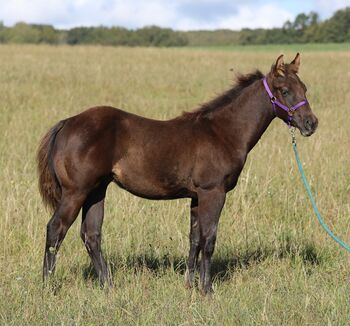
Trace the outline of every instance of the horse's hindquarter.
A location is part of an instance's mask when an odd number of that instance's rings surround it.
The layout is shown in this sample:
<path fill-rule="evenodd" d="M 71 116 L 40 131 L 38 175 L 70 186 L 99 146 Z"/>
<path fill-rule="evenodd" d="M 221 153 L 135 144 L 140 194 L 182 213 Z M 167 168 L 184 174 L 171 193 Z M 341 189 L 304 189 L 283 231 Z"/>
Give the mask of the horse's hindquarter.
<path fill-rule="evenodd" d="M 116 145 L 115 140 L 116 131 L 120 130 L 119 125 L 125 112 L 108 107 L 102 107 L 100 108 L 92 108 L 65 120 L 63 127 L 57 135 L 54 146 L 52 156 L 53 167 L 57 177 L 63 189 L 90 189 L 98 185 L 101 180 L 106 178 L 110 178 L 114 160 L 115 153 L 114 149 Z"/>

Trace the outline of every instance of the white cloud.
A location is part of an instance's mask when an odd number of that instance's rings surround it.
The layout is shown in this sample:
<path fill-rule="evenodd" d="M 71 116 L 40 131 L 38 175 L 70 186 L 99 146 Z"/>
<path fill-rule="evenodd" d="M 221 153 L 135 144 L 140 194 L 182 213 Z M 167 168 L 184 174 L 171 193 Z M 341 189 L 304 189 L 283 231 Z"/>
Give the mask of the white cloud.
<path fill-rule="evenodd" d="M 70 28 L 76 26 L 94 26 L 98 25 L 113 26 L 123 26 L 129 28 L 136 28 L 148 25 L 155 25 L 183 30 L 196 29 L 215 29 L 219 28 L 240 29 L 244 27 L 255 28 L 259 27 L 268 28 L 280 26 L 288 19 L 292 20 L 297 12 L 308 11 L 310 9 L 303 10 L 302 1 L 250 0 L 203 0 L 199 1 L 191 0 L 176 0 L 172 1 L 158 0 L 29 0 L 0 0 L 0 20 L 7 25 L 12 25 L 20 20 L 31 23 L 43 23 L 52 24 L 59 28 Z M 312 3 L 315 11 L 320 12 L 322 18 L 329 17 L 335 10 L 349 5 L 349 0 L 312 0 L 308 5 Z M 290 10 L 291 6 L 296 9 Z"/>
<path fill-rule="evenodd" d="M 268 28 L 282 26 L 285 21 L 289 20 L 294 18 L 292 13 L 277 6 L 268 4 L 269 5 L 263 5 L 259 7 L 249 6 L 242 5 L 242 6 L 238 8 L 238 13 L 229 17 L 226 19 L 220 22 L 216 28 L 227 28 L 237 30 L 243 27 L 256 28 Z"/>
<path fill-rule="evenodd" d="M 344 8 L 350 6 L 350 0 L 314 0 L 315 4 L 314 8 L 315 7 L 314 11 L 318 12 L 321 16 L 323 18 L 329 18 L 336 10 Z"/>
<path fill-rule="evenodd" d="M 67 1 L 53 0 L 44 1 L 42 0 L 34 0 L 30 1 L 22 0 L 11 0 L 13 1 L 0 0 L 0 19 L 7 25 L 12 25 L 18 21 L 33 22 L 39 22 L 48 23 L 59 20 L 64 19 L 64 17 L 69 17 L 69 6 L 67 6 Z"/>
<path fill-rule="evenodd" d="M 135 0 L 130 5 L 130 0 L 128 1 L 116 1 L 112 9 L 106 14 L 107 24 L 125 26 L 134 28 L 149 25 L 156 25 L 164 27 L 171 27 L 173 22 L 177 20 L 177 14 L 174 8 L 170 3 L 166 5 L 161 1 L 153 0 L 149 1 Z"/>
<path fill-rule="evenodd" d="M 119 0 L 29 0 L 14 0 L 8 1 L 4 0 L 0 0 L 0 21 L 10 26 L 19 21 L 23 21 L 31 23 L 48 23 L 60 28 L 69 28 L 74 26 L 105 25 L 109 26 L 114 25 L 129 27 L 140 27 L 153 24 L 164 26 L 170 26 L 171 22 L 176 21 L 176 12 L 172 6 L 159 0 L 152 0 L 148 1 L 138 0 L 131 0 L 127 1 Z"/>

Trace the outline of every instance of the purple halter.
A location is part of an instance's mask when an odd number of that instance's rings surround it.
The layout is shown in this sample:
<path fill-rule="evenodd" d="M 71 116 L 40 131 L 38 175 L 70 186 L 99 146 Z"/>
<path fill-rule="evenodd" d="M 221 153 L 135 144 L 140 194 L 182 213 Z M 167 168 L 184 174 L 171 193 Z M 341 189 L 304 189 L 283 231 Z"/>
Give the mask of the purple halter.
<path fill-rule="evenodd" d="M 275 114 L 276 114 L 276 105 L 288 113 L 288 118 L 287 123 L 290 128 L 293 112 L 302 106 L 308 103 L 307 100 L 304 100 L 298 103 L 292 107 L 290 108 L 284 105 L 280 102 L 277 99 L 272 93 L 267 83 L 266 77 L 264 77 L 263 80 L 264 87 L 268 94 L 271 102 L 272 103 Z"/>

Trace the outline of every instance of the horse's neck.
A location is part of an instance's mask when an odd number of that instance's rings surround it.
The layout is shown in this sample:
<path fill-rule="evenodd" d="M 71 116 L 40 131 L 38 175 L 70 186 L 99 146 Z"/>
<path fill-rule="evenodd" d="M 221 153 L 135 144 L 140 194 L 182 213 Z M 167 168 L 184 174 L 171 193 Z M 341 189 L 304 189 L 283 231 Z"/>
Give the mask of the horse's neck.
<path fill-rule="evenodd" d="M 247 153 L 253 148 L 267 128 L 275 116 L 273 112 L 272 105 L 263 87 L 262 82 L 258 81 L 245 89 L 239 97 L 228 107 L 218 112 L 218 120 L 213 119 L 214 125 L 216 124 L 216 129 L 221 128 L 221 134 L 226 141 L 232 144 L 232 148 L 243 150 Z"/>

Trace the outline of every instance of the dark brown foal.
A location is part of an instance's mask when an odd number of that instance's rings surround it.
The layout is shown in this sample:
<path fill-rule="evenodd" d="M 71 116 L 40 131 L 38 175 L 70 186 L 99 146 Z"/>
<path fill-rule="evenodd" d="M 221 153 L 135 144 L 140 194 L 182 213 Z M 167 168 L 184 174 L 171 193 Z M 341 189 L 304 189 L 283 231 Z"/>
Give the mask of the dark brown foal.
<path fill-rule="evenodd" d="M 56 124 L 42 140 L 38 153 L 39 186 L 44 202 L 53 207 L 54 213 L 48 224 L 43 271 L 44 280 L 55 270 L 57 252 L 69 228 L 82 208 L 81 236 L 102 284 L 112 284 L 107 265 L 101 251 L 101 230 L 104 214 L 104 199 L 108 185 L 112 181 L 132 194 L 149 199 L 191 198 L 190 246 L 186 282 L 187 287 L 192 287 L 198 257 L 201 252 L 200 275 L 200 286 L 203 293 L 211 292 L 211 258 L 214 251 L 219 218 L 225 201 L 226 193 L 235 187 L 248 154 L 271 122 L 276 116 L 299 129 L 304 136 L 310 136 L 317 128 L 317 120 L 305 98 L 306 88 L 297 75 L 301 58 L 298 53 L 290 64 L 284 64 L 283 55 L 279 57 L 269 73 L 264 76 L 260 71 L 240 77 L 234 87 L 197 110 L 167 121 L 152 120 L 109 107 L 92 108 Z"/>

